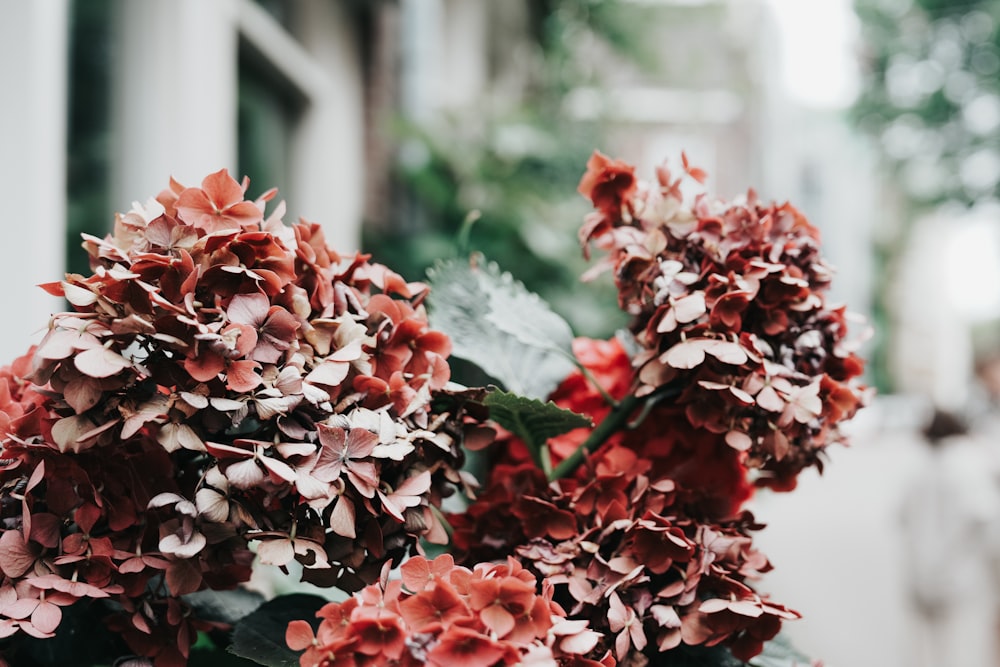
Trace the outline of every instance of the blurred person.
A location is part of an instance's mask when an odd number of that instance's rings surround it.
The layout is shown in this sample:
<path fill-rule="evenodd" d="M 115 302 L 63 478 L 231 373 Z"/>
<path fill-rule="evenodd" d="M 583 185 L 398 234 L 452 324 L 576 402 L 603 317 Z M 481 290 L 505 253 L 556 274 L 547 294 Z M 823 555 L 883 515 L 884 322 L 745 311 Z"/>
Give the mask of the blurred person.
<path fill-rule="evenodd" d="M 964 421 L 955 414 L 937 408 L 924 431 L 924 459 L 906 486 L 903 497 L 902 518 L 906 559 L 904 571 L 915 627 L 912 646 L 915 655 L 911 663 L 920 667 L 995 667 L 1000 664 L 998 648 L 998 603 L 997 569 L 1000 551 L 1000 493 L 988 448 L 982 440 L 971 436 Z"/>
<path fill-rule="evenodd" d="M 980 432 L 986 432 L 993 437 L 992 443 L 994 452 L 1000 452 L 1000 350 L 993 349 L 989 354 L 978 356 L 975 363 L 975 377 L 977 381 L 973 389 L 973 406 L 976 428 Z"/>

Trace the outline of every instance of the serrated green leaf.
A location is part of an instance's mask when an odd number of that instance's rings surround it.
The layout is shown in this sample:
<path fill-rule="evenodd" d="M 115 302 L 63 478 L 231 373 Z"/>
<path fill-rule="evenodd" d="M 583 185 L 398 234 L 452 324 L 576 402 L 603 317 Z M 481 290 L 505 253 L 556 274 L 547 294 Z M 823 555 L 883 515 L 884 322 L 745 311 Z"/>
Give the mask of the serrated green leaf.
<path fill-rule="evenodd" d="M 579 427 L 592 426 L 592 422 L 584 416 L 559 407 L 551 402 L 545 402 L 499 390 L 494 390 L 486 396 L 484 403 L 490 410 L 490 417 L 502 426 L 521 438 L 532 450 L 536 450 L 550 438 L 557 436 Z"/>
<path fill-rule="evenodd" d="M 313 595 L 298 593 L 278 597 L 262 605 L 255 611 L 234 626 L 232 643 L 228 648 L 229 652 L 268 667 L 299 667 L 299 652 L 293 651 L 285 644 L 285 634 L 289 622 L 293 620 L 304 620 L 313 625 L 315 631 L 320 621 L 314 615 L 329 600 Z"/>
<path fill-rule="evenodd" d="M 574 368 L 572 357 L 573 334 L 568 324 L 543 301 L 510 275 L 477 255 L 469 261 L 451 260 L 439 262 L 427 273 L 432 289 L 428 302 L 432 326 L 448 334 L 453 343 L 453 355 L 472 362 L 511 392 L 535 398 L 546 398 Z"/>

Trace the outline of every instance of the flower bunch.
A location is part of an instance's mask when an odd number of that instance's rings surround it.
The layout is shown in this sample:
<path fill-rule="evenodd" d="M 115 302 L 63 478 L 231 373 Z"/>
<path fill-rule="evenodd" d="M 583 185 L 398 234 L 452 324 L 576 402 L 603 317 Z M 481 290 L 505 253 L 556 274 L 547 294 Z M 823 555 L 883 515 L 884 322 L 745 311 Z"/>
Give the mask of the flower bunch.
<path fill-rule="evenodd" d="M 637 180 L 632 166 L 595 152 L 578 189 L 596 206 L 579 233 L 586 251 L 592 243 L 608 254 L 600 267 L 613 269 L 621 307 L 634 316 L 631 330 L 642 351 L 634 360 L 638 375 L 638 396 L 671 389 L 691 425 L 724 435 L 732 448 L 749 453 L 747 464 L 761 472 L 759 483 L 779 488 L 791 488 L 800 469 L 820 462 L 819 453 L 830 443 L 841 440 L 837 424 L 853 415 L 864 402 L 864 391 L 854 382 L 864 368 L 848 335 L 846 309 L 825 302 L 832 271 L 819 252 L 819 232 L 791 205 L 764 204 L 751 189 L 744 202 L 720 202 L 700 195 L 689 205 L 681 194 L 682 177 L 674 179 L 666 167 L 659 168 L 654 184 Z M 705 172 L 690 166 L 684 156 L 684 175 L 702 183 Z"/>
<path fill-rule="evenodd" d="M 784 620 L 797 618 L 799 614 L 754 592 L 749 583 L 771 567 L 766 558 L 752 547 L 751 532 L 757 527 L 749 513 L 739 511 L 751 492 L 743 453 L 729 447 L 721 436 L 689 426 L 680 407 L 664 405 L 655 407 L 636 428 L 617 431 L 571 477 L 548 482 L 541 470 L 531 463 L 518 440 L 499 440 L 501 461 L 492 468 L 489 482 L 466 512 L 448 516 L 454 528 L 453 548 L 461 563 L 492 561 L 513 552 L 522 564 L 555 586 L 555 598 L 575 618 L 602 632 L 618 660 L 628 664 L 644 654 L 668 651 L 683 643 L 692 646 L 725 644 L 735 656 L 746 659 L 760 652 L 763 642 L 775 636 Z M 588 373 L 574 372 L 553 394 L 555 403 L 587 411 L 599 425 L 613 412 L 602 396 L 616 396 L 634 375 L 627 354 L 617 341 L 576 340 L 574 348 Z M 594 429 L 581 428 L 552 439 L 552 452 L 556 462 L 576 449 Z"/>
<path fill-rule="evenodd" d="M 629 449 L 649 465 L 649 476 L 670 478 L 679 483 L 686 513 L 710 520 L 727 519 L 736 516 L 753 491 L 748 475 L 746 454 L 728 445 L 725 439 L 710 431 L 693 425 L 688 421 L 686 408 L 666 401 L 647 406 L 644 417 L 609 431 L 601 444 L 605 447 L 616 445 Z M 555 405 L 589 417 L 594 424 L 610 423 L 621 416 L 634 417 L 623 407 L 634 389 L 635 377 L 632 360 L 618 339 L 604 340 L 576 338 L 571 347 L 583 370 L 572 371 L 548 397 Z M 594 433 L 594 428 L 581 427 L 551 438 L 548 444 L 553 464 L 560 464 L 582 450 Z M 501 437 L 493 460 L 498 464 L 517 465 L 530 460 L 527 451 L 517 438 Z M 574 473 L 580 480 L 589 480 L 590 470 L 581 465 Z M 465 520 L 459 516 L 451 520 L 461 523 Z M 489 489 L 478 499 L 483 500 Z"/>
<path fill-rule="evenodd" d="M 480 564 L 472 569 L 456 566 L 451 556 L 445 553 L 431 561 L 417 555 L 401 566 L 401 579 L 373 584 L 344 602 L 326 604 L 316 615 L 322 620 L 316 632 L 304 619 L 290 622 L 285 636 L 290 647 L 305 651 L 299 660 L 302 667 L 330 667 L 368 665 L 488 667 L 499 664 L 562 665 L 569 667 L 609 667 L 615 662 L 606 654 L 600 661 L 589 659 L 602 637 L 586 627 L 586 622 L 566 620 L 564 610 L 552 601 L 552 586 L 536 577 L 512 558 L 501 564 Z"/>
<path fill-rule="evenodd" d="M 760 528 L 742 507 L 756 484 L 788 490 L 803 467 L 817 463 L 825 446 L 840 439 L 838 424 L 853 415 L 867 397 L 857 378 L 863 368 L 848 337 L 844 308 L 827 306 L 824 296 L 832 272 L 819 254 L 817 231 L 791 206 L 762 205 L 751 192 L 746 203 L 709 202 L 703 195 L 686 207 L 677 181 L 662 167 L 656 185 L 637 181 L 632 166 L 594 153 L 579 188 L 596 206 L 579 234 L 586 252 L 593 243 L 608 253 L 599 269 L 613 270 L 622 308 L 634 317 L 628 333 L 611 341 L 574 340 L 573 351 L 582 368 L 571 373 L 549 397 L 557 406 L 588 416 L 595 425 L 573 429 L 547 441 L 554 473 L 547 476 L 531 462 L 526 445 L 512 434 L 499 438 L 489 483 L 465 513 L 453 516 L 455 554 L 465 563 L 501 558 L 510 553 L 556 587 L 555 600 L 602 634 L 619 662 L 633 665 L 681 646 L 726 646 L 737 659 L 750 659 L 797 613 L 755 592 L 751 583 L 771 565 L 752 545 L 752 532 Z M 683 160 L 686 174 L 700 182 L 705 174 Z"/>
<path fill-rule="evenodd" d="M 261 563 L 283 566 L 297 559 L 311 582 L 354 590 L 375 579 L 386 561 L 398 562 L 424 538 L 442 543 L 447 537 L 434 509 L 454 485 L 461 485 L 463 421 L 459 408 L 432 410 L 431 399 L 449 380 L 449 338 L 429 328 L 422 304 L 427 287 L 409 282 L 363 255 L 341 255 L 327 247 L 318 224 L 282 222 L 283 204 L 264 217 L 273 190 L 253 202 L 243 198 L 247 187 L 220 170 L 189 189 L 174 182 L 154 200 L 116 218 L 114 233 L 106 238 L 84 237 L 94 272 L 43 286 L 73 304 L 74 312 L 56 314 L 36 351 L 0 374 L 0 506 L 4 523 L 0 541 L 0 632 L 51 636 L 59 625 L 60 607 L 84 598 L 112 598 L 120 609 L 114 622 L 136 652 L 156 658 L 156 665 L 182 665 L 199 626 L 180 596 L 205 588 L 226 589 L 250 579 L 253 542 Z"/>
<path fill-rule="evenodd" d="M 831 271 L 818 252 L 818 232 L 790 205 L 712 202 L 701 195 L 689 206 L 665 167 L 652 184 L 636 181 L 633 168 L 595 152 L 579 187 L 595 206 L 579 235 L 585 249 L 602 248 L 632 325 L 611 341 L 575 339 L 561 318 L 494 266 L 476 261 L 430 274 L 446 302 L 433 304 L 436 331 L 424 312 L 429 286 L 406 280 L 363 254 L 342 255 L 329 248 L 317 223 L 283 223 L 283 203 L 264 213 L 275 191 L 248 201 L 246 187 L 221 170 L 193 188 L 176 184 L 117 219 L 108 238 L 84 237 L 93 272 L 42 286 L 72 304 L 74 311 L 55 314 L 38 346 L 0 372 L 0 641 L 0 663 L 22 635 L 47 639 L 62 629 L 66 606 L 92 607 L 143 666 L 184 667 L 197 636 L 227 637 L 231 652 L 267 666 L 298 660 L 302 666 L 427 665 L 645 666 L 665 652 L 709 662 L 752 658 L 797 613 L 753 590 L 753 581 L 772 566 L 751 540 L 759 526 L 743 506 L 757 485 L 790 490 L 800 469 L 813 464 L 866 399 L 844 309 L 825 303 Z M 307 601 L 318 614 L 310 624 L 302 597 L 266 602 L 225 635 L 227 620 L 199 612 L 195 592 L 234 589 L 249 580 L 257 563 L 285 568 L 300 563 L 304 580 L 355 594 L 344 602 Z M 457 352 L 514 391 L 449 387 L 451 340 Z M 491 445 L 482 491 L 464 465 L 464 451 Z M 442 520 L 441 501 L 456 490 L 479 494 L 466 510 Z M 429 561 L 421 555 L 421 541 L 448 544 L 452 551 Z M 684 172 L 699 182 L 705 175 L 684 160 Z M 268 638 L 268 655 L 248 636 Z"/>

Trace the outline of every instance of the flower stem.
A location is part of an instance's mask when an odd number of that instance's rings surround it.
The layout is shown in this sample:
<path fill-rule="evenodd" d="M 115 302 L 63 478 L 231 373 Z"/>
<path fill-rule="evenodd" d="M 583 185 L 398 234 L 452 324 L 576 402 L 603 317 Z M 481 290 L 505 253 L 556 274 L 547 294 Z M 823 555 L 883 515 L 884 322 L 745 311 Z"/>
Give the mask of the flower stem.
<path fill-rule="evenodd" d="M 601 385 L 590 370 L 574 357 L 571 359 L 578 369 L 591 384 L 602 396 L 609 406 L 614 407 L 618 405 L 618 401 Z"/>
<path fill-rule="evenodd" d="M 617 431 L 636 427 L 647 417 L 650 410 L 655 404 L 664 399 L 673 398 L 679 395 L 683 386 L 677 379 L 672 382 L 661 386 L 651 393 L 641 396 L 630 393 L 620 401 L 613 405 L 611 412 L 594 429 L 585 441 L 569 456 L 547 475 L 550 481 L 563 478 L 573 473 L 579 466 L 587 455 L 602 444 Z M 642 406 L 644 410 L 634 422 L 629 422 L 630 417 Z"/>
<path fill-rule="evenodd" d="M 547 442 L 540 444 L 538 449 L 541 468 L 547 479 L 552 479 L 553 471 L 551 453 Z"/>
<path fill-rule="evenodd" d="M 633 394 L 629 394 L 615 405 L 606 418 L 597 425 L 585 441 L 569 456 L 561 462 L 548 476 L 549 480 L 561 479 L 572 473 L 583 461 L 586 455 L 602 444 L 614 433 L 626 425 L 629 418 L 637 407 L 650 397 L 639 397 Z"/>

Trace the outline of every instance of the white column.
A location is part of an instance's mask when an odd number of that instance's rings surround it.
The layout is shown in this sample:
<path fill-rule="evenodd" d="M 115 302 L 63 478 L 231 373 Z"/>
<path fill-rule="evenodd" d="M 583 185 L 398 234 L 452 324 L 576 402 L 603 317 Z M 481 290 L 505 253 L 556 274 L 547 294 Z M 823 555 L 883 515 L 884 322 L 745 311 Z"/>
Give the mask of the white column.
<path fill-rule="evenodd" d="M 322 74 L 322 81 L 308 89 L 309 97 L 295 130 L 291 155 L 289 192 L 285 193 L 291 213 L 322 224 L 329 244 L 339 252 L 350 253 L 359 248 L 364 192 L 364 93 L 358 31 L 343 3 L 305 1 L 298 4 L 300 23 L 296 26 L 296 36 Z"/>
<path fill-rule="evenodd" d="M 491 30 L 496 30 L 498 26 L 490 24 L 489 7 L 487 0 L 446 0 L 443 19 L 444 31 L 440 53 L 439 76 L 435 77 L 433 93 L 440 108 L 468 109 L 481 102 L 488 83 L 488 48 Z"/>
<path fill-rule="evenodd" d="M 444 10 L 441 0 L 401 0 L 402 18 L 402 108 L 408 118 L 417 122 L 425 122 L 432 118 L 440 103 L 436 95 L 439 85 L 449 85 L 451 81 L 442 81 L 441 63 L 443 58 Z"/>
<path fill-rule="evenodd" d="M 0 328 L 0 365 L 4 365 L 27 350 L 30 343 L 38 338 L 36 332 L 46 326 L 51 313 L 61 309 L 61 301 L 43 294 L 36 284 L 61 279 L 64 268 L 64 234 L 66 211 L 66 157 L 67 57 L 69 4 L 67 0 L 0 0 L 0 83 L 4 92 L 4 101 L 0 108 L 0 199 L 3 203 L 3 215 L 0 224 L 0 282 L 2 286 L 3 324 Z"/>
<path fill-rule="evenodd" d="M 186 185 L 197 185 L 204 176 L 226 166 L 235 177 L 237 145 L 238 30 L 236 0 L 120 0 L 117 9 L 120 43 L 115 80 L 114 128 L 116 140 L 111 200 L 116 210 L 127 210 L 132 201 L 143 200 L 165 188 L 171 175 Z"/>

